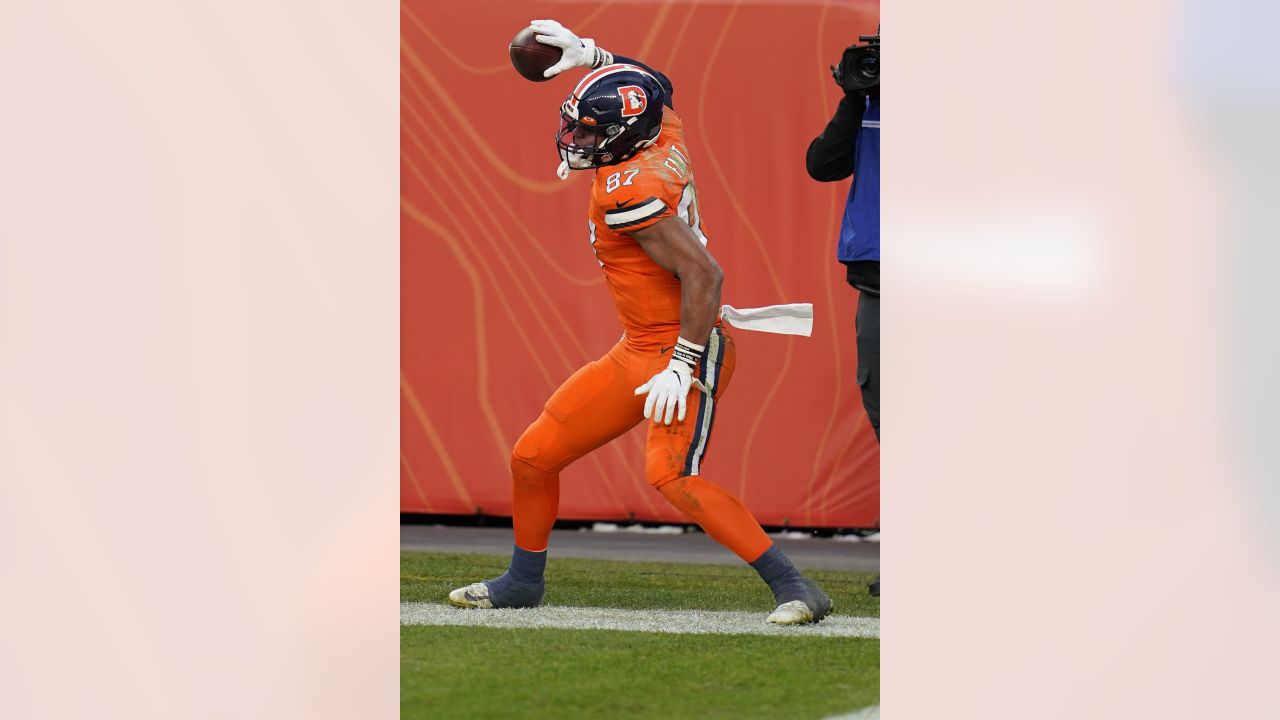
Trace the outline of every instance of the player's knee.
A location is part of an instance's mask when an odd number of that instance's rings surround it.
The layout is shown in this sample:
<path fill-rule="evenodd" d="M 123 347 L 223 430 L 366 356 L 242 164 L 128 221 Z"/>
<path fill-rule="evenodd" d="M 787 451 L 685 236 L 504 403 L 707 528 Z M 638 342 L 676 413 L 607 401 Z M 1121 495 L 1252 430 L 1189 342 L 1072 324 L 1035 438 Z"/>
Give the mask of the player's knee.
<path fill-rule="evenodd" d="M 694 515 L 699 506 L 698 501 L 692 489 L 697 477 L 689 476 L 681 477 L 675 477 L 655 486 L 655 487 L 671 505 L 689 515 Z"/>
<path fill-rule="evenodd" d="M 512 453 L 510 460 L 510 468 L 512 475 L 515 480 L 531 484 L 538 485 L 542 484 L 547 473 L 539 468 L 531 464 L 529 459 L 523 458 L 517 451 Z"/>
<path fill-rule="evenodd" d="M 663 487 L 688 473 L 683 471 L 683 458 L 668 457 L 663 452 L 650 452 L 646 458 L 646 478 L 651 486 L 661 491 Z"/>
<path fill-rule="evenodd" d="M 555 432 L 550 432 L 541 418 L 524 432 L 514 446 L 510 460 L 510 466 L 514 477 L 530 482 L 541 483 L 547 474 L 553 474 L 562 469 L 564 452 L 555 441 Z"/>
<path fill-rule="evenodd" d="M 540 440 L 539 435 L 532 427 L 520 437 L 513 449 L 510 460 L 510 467 L 514 477 L 531 481 L 536 480 L 539 475 L 546 472 L 544 444 Z"/>

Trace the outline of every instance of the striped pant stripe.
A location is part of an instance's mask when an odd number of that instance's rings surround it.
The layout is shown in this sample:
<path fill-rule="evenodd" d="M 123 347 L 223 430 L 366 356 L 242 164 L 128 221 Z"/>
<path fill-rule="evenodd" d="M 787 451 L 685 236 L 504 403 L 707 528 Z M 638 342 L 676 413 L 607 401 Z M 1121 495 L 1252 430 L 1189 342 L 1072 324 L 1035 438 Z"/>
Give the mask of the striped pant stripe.
<path fill-rule="evenodd" d="M 719 367 L 723 359 L 724 346 L 719 329 L 713 329 L 708 344 L 707 350 L 700 365 L 700 374 L 709 392 L 698 392 L 699 400 L 698 410 L 695 418 L 694 433 L 683 469 L 683 475 L 699 475 L 701 461 L 711 432 L 714 415 L 714 395 L 718 379 Z"/>

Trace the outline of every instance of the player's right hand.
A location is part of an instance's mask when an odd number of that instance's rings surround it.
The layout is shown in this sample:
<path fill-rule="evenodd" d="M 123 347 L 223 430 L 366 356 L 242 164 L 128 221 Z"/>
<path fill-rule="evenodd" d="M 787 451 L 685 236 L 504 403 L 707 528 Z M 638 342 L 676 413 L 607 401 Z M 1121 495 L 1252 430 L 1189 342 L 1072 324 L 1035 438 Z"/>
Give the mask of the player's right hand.
<path fill-rule="evenodd" d="M 587 38 L 580 38 L 570 30 L 554 20 L 534 20 L 529 25 L 537 34 L 534 38 L 541 43 L 561 48 L 562 52 L 561 60 L 543 72 L 544 76 L 549 78 L 573 67 L 583 67 L 592 68 L 601 66 L 612 62 L 612 54 L 596 46 L 594 40 Z"/>

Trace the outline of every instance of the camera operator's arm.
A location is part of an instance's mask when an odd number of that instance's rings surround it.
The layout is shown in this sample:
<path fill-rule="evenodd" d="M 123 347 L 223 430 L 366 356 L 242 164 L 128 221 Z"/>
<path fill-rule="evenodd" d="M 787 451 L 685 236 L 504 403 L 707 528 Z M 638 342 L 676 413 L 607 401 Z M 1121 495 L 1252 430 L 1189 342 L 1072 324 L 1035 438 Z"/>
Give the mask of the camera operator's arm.
<path fill-rule="evenodd" d="M 847 95 L 841 100 L 833 118 L 822 133 L 811 142 L 806 155 L 806 168 L 811 178 L 823 182 L 841 180 L 850 176 L 854 168 L 855 143 L 865 109 L 866 97 L 861 94 Z"/>

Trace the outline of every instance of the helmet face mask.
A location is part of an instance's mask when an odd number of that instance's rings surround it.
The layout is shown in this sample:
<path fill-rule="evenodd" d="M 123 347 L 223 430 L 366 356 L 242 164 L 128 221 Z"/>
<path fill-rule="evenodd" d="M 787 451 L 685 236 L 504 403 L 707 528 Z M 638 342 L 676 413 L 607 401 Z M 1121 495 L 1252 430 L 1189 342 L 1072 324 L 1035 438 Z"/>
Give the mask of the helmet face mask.
<path fill-rule="evenodd" d="M 593 127 L 562 113 L 560 130 L 557 137 L 557 146 L 562 160 L 572 169 L 589 169 L 609 164 L 614 161 L 613 154 L 607 147 L 608 143 L 617 133 L 612 137 L 606 137 L 605 130 L 597 126 Z M 607 129 L 615 129 L 612 125 Z"/>
<path fill-rule="evenodd" d="M 664 90 L 655 78 L 636 66 L 614 65 L 588 75 L 562 105 L 560 127 L 557 137 L 557 148 L 561 159 L 569 169 L 590 169 L 623 162 L 655 142 L 661 128 Z"/>

